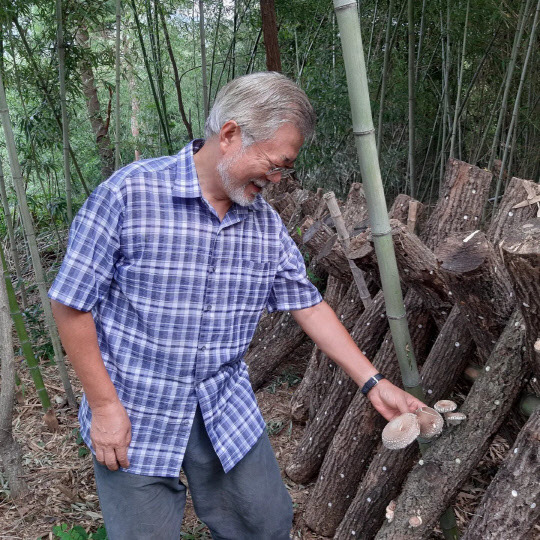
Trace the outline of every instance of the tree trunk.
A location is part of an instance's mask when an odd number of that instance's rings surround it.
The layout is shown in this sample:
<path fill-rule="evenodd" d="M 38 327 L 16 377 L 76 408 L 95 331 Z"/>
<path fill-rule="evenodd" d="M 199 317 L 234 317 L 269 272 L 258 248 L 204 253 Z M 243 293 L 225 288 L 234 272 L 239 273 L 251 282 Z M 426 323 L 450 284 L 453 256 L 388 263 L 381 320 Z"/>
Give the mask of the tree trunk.
<path fill-rule="evenodd" d="M 293 395 L 291 401 L 291 415 L 294 420 L 304 422 L 313 416 L 310 412 L 310 408 L 315 411 L 318 407 L 318 401 L 327 393 L 325 389 L 331 379 L 335 365 L 319 348 L 315 346 L 302 380 Z M 327 282 L 324 299 L 336 313 L 346 327 L 345 321 L 340 317 L 339 310 L 341 303 L 348 307 L 352 302 L 355 308 L 353 313 L 357 313 L 357 302 L 358 296 L 352 294 L 356 289 L 354 285 L 345 284 L 330 275 Z M 350 296 L 352 301 L 348 300 Z"/>
<path fill-rule="evenodd" d="M 427 247 L 433 250 L 442 240 L 454 233 L 472 230 L 479 226 L 483 207 L 488 196 L 491 174 L 487 171 L 458 160 L 450 159 L 448 163 L 441 197 L 420 235 Z"/>
<path fill-rule="evenodd" d="M 540 334 L 540 219 L 535 218 L 511 229 L 504 237 L 502 244 L 502 249 L 504 260 L 511 277 L 518 305 L 523 315 L 527 329 L 527 358 L 537 378 L 540 378 L 540 355 L 535 349 L 538 345 Z"/>
<path fill-rule="evenodd" d="M 480 504 L 475 510 L 472 518 L 461 540 L 498 540 L 508 538 L 515 540 L 526 540 L 532 538 L 534 528 L 540 517 L 540 452 L 540 408 L 537 408 L 528 420 L 488 488 Z"/>
<path fill-rule="evenodd" d="M 327 449 L 347 408 L 357 389 L 356 383 L 345 374 L 341 368 L 336 368 L 332 382 L 325 400 L 317 412 L 315 419 L 306 427 L 303 436 L 286 468 L 287 475 L 297 483 L 305 483 L 316 474 L 322 462 Z M 387 321 L 384 315 L 384 307 L 383 295 L 380 291 L 375 297 L 370 307 L 363 312 L 351 332 L 351 336 L 368 358 L 376 353 L 387 327 Z"/>
<path fill-rule="evenodd" d="M 454 234 L 438 247 L 437 256 L 443 276 L 451 290 L 450 293 L 459 306 L 469 330 L 476 344 L 480 357 L 486 362 L 495 344 L 499 338 L 515 306 L 515 301 L 508 274 L 499 256 L 482 231 Z"/>
<path fill-rule="evenodd" d="M 274 0 L 260 0 L 260 6 L 261 12 L 263 33 L 266 52 L 266 60 L 267 70 L 280 72 L 282 71 L 278 39 L 278 34 L 275 9 Z"/>
<path fill-rule="evenodd" d="M 109 134 L 110 116 L 109 112 L 104 122 L 101 112 L 100 104 L 98 98 L 98 92 L 95 83 L 93 70 L 91 64 L 83 58 L 80 63 L 80 69 L 83 93 L 86 99 L 86 103 L 88 115 L 95 138 L 101 163 L 101 174 L 103 180 L 107 179 L 114 171 L 114 154 L 112 148 Z M 88 30 L 84 27 L 80 27 L 77 31 L 76 38 L 78 44 L 85 49 L 90 50 Z"/>
<path fill-rule="evenodd" d="M 384 419 L 371 404 L 367 397 L 357 390 L 331 442 L 321 467 L 319 476 L 305 508 L 304 515 L 306 522 L 310 528 L 319 534 L 327 536 L 334 533 L 353 498 L 362 475 L 369 461 L 369 456 L 380 441 L 379 437 L 384 425 Z M 430 337 L 430 329 L 431 323 L 429 315 L 416 295 L 410 293 L 405 296 L 406 307 L 411 333 L 412 343 L 418 358 L 422 357 Z M 373 360 L 373 365 L 394 384 L 400 385 L 400 371 L 390 333 L 388 330 L 382 344 Z"/>
<path fill-rule="evenodd" d="M 536 217 L 538 210 L 537 204 L 533 202 L 536 198 L 540 197 L 540 185 L 528 180 L 519 179 L 514 177 L 510 181 L 499 206 L 497 214 L 492 219 L 487 235 L 491 242 L 495 245 L 499 243 L 506 231 L 510 230 L 515 224 L 520 224 L 529 219 Z"/>
<path fill-rule="evenodd" d="M 13 438 L 12 429 L 15 376 L 15 367 L 12 338 L 12 323 L 4 281 L 0 278 L 0 351 L 1 373 L 0 402 L 0 455 L 9 488 L 13 499 L 20 499 L 27 495 L 29 491 L 23 476 L 20 447 Z"/>
<path fill-rule="evenodd" d="M 428 538 L 439 516 L 452 500 L 461 486 L 481 459 L 488 447 L 492 437 L 498 430 L 524 383 L 525 364 L 522 360 L 522 348 L 524 341 L 524 327 L 522 315 L 517 310 L 510 319 L 489 360 L 489 371 L 485 370 L 473 386 L 461 410 L 468 416 L 464 423 L 447 429 L 424 456 L 422 461 L 412 470 L 398 499 L 393 522 L 384 524 L 376 537 L 377 540 L 404 540 L 411 537 L 417 540 Z M 415 515 L 422 518 L 421 526 L 409 528 L 409 519 Z"/>

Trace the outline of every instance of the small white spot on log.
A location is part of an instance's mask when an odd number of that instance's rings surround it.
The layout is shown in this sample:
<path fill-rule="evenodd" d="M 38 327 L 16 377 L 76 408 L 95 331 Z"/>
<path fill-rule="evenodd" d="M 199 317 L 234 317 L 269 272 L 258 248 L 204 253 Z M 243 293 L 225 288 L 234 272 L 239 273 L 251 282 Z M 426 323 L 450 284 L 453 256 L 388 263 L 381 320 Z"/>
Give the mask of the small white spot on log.
<path fill-rule="evenodd" d="M 311 438 L 310 436 L 309 441 L 312 441 L 312 437 Z"/>
<path fill-rule="evenodd" d="M 456 458 L 455 462 L 458 464 L 462 463 L 460 462 L 462 461 L 458 458 Z"/>
<path fill-rule="evenodd" d="M 321 456 L 321 454 L 317 454 L 319 455 L 316 457 L 320 458 Z"/>
<path fill-rule="evenodd" d="M 353 300 L 352 298 L 351 303 L 354 303 L 354 299 Z"/>
<path fill-rule="evenodd" d="M 332 503 L 330 501 L 328 504 L 328 507 L 332 507 Z"/>
<path fill-rule="evenodd" d="M 354 536 L 356 533 L 353 529 L 351 532 L 351 536 L 352 534 Z"/>
<path fill-rule="evenodd" d="M 342 383 L 341 379 L 340 381 L 339 379 L 338 384 L 341 385 Z"/>
<path fill-rule="evenodd" d="M 367 321 L 366 326 L 369 326 L 370 324 L 370 322 L 368 322 Z"/>
<path fill-rule="evenodd" d="M 440 312 L 443 314 L 441 315 L 445 315 L 448 313 L 445 311 Z"/>
<path fill-rule="evenodd" d="M 275 339 L 276 335 L 275 334 L 271 337 L 274 339 Z"/>
<path fill-rule="evenodd" d="M 475 194 L 476 194 L 476 190 L 474 189 L 472 189 L 472 193 Z"/>
<path fill-rule="evenodd" d="M 344 474 L 342 473 L 340 473 L 340 477 L 343 479 L 344 478 Z"/>
<path fill-rule="evenodd" d="M 424 465 L 424 461 L 422 459 L 418 461 L 419 465 L 422 465 L 420 466 Z"/>
<path fill-rule="evenodd" d="M 367 502 L 371 502 L 371 498 L 369 496 L 367 499 Z"/>
<path fill-rule="evenodd" d="M 536 508 L 536 503 L 533 502 L 530 506 L 531 510 L 532 509 Z"/>
<path fill-rule="evenodd" d="M 527 308 L 531 307 L 529 306 L 531 305 L 526 304 L 528 303 L 523 302 L 523 306 Z"/>
<path fill-rule="evenodd" d="M 511 493 L 513 497 L 517 497 L 518 494 L 517 491 L 514 490 L 513 489 Z"/>
<path fill-rule="evenodd" d="M 349 390 L 348 395 L 351 395 L 351 392 Z"/>
<path fill-rule="evenodd" d="M 490 371 L 491 367 L 490 369 L 490 366 L 485 366 L 485 371 Z"/>
<path fill-rule="evenodd" d="M 268 348 L 265 346 L 264 345 L 263 350 L 266 350 Z"/>
<path fill-rule="evenodd" d="M 344 319 L 344 315 L 341 315 L 340 318 L 343 319 Z"/>
<path fill-rule="evenodd" d="M 513 452 L 515 454 L 519 453 L 518 452 L 518 448 L 515 448 Z"/>
<path fill-rule="evenodd" d="M 499 400 L 495 400 L 494 403 L 496 406 L 500 405 L 500 401 Z"/>
<path fill-rule="evenodd" d="M 455 342 L 455 347 L 459 347 L 460 345 L 460 343 L 459 342 Z"/>
<path fill-rule="evenodd" d="M 424 325 L 420 324 L 419 323 L 418 328 L 423 328 L 423 326 Z"/>
<path fill-rule="evenodd" d="M 429 273 L 431 276 L 433 273 L 432 269 Z"/>
<path fill-rule="evenodd" d="M 386 471 L 387 469 L 386 465 L 385 467 L 384 465 L 382 468 L 383 471 Z"/>
<path fill-rule="evenodd" d="M 346 495 L 346 499 L 350 498 L 350 495 Z"/>
<path fill-rule="evenodd" d="M 428 394 L 432 394 L 433 392 L 433 390 L 432 389 L 428 389 Z"/>
<path fill-rule="evenodd" d="M 448 293 L 451 297 L 452 293 L 450 290 Z"/>
<path fill-rule="evenodd" d="M 463 218 L 464 220 L 468 220 L 468 216 L 466 215 L 464 215 Z"/>
<path fill-rule="evenodd" d="M 357 437 L 353 437 L 353 440 L 356 441 L 357 439 Z"/>
<path fill-rule="evenodd" d="M 510 211 L 508 214 L 511 218 L 513 216 L 513 212 Z"/>

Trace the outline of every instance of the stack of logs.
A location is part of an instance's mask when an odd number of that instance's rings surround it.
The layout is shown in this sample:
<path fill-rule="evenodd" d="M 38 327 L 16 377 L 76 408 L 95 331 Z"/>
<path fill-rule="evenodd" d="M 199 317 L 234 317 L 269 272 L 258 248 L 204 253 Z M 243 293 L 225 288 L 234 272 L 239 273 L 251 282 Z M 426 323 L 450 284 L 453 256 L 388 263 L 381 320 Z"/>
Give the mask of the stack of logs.
<path fill-rule="evenodd" d="M 311 354 L 307 369 L 291 403 L 292 419 L 306 423 L 304 434 L 285 471 L 297 484 L 315 481 L 303 515 L 308 526 L 319 534 L 340 539 L 350 538 L 395 540 L 429 538 L 443 511 L 452 504 L 460 488 L 479 462 L 497 432 L 514 444 L 464 532 L 463 539 L 528 539 L 540 515 L 540 407 L 526 419 L 516 405 L 525 393 L 540 396 L 540 253 L 539 184 L 516 178 L 509 182 L 496 214 L 483 232 L 480 223 L 492 176 L 489 172 L 456 160 L 449 161 L 441 196 L 428 218 L 421 204 L 402 194 L 397 197 L 389 213 L 409 326 L 428 406 L 450 395 L 465 370 L 478 374 L 460 410 L 468 416 L 465 424 L 445 429 L 421 460 L 417 444 L 399 451 L 385 449 L 379 442 L 384 421 L 347 375 L 309 342 L 288 313 L 264 315 L 246 359 L 254 388 L 260 388 L 279 364 L 295 354 Z M 341 210 L 350 238 L 348 251 L 340 244 L 320 189 L 314 194 L 289 181 L 273 187 L 266 197 L 277 210 L 303 252 L 308 255 L 310 273 L 326 280 L 325 298 L 375 367 L 394 383 L 400 385 L 400 373 L 387 322 L 362 184 L 354 184 Z M 364 271 L 373 302 L 364 309 L 350 271 L 350 259 Z M 397 502 L 393 521 L 385 521 L 385 508 L 393 498 Z M 421 526 L 409 527 L 409 517 L 420 516 Z"/>

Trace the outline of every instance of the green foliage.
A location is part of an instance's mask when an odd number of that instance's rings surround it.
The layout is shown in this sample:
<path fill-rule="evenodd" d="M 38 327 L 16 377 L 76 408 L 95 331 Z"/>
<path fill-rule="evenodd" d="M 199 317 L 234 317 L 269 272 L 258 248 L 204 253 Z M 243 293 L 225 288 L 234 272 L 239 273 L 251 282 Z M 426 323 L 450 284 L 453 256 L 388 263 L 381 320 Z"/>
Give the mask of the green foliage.
<path fill-rule="evenodd" d="M 63 540 L 107 540 L 107 534 L 104 526 L 97 529 L 96 533 L 87 533 L 85 529 L 82 526 L 76 525 L 71 528 L 66 524 L 64 523 L 60 525 L 53 527 L 53 531 L 54 537 Z"/>
<path fill-rule="evenodd" d="M 302 378 L 297 372 L 287 367 L 280 375 L 276 376 L 270 384 L 266 387 L 266 391 L 274 395 L 278 389 L 283 385 L 287 385 L 287 388 L 290 388 L 299 384 Z"/>
<path fill-rule="evenodd" d="M 192 527 L 190 531 L 181 532 L 180 537 L 185 540 L 210 540 L 211 537 L 205 524 L 199 521 Z"/>
<path fill-rule="evenodd" d="M 86 445 L 80 433 L 80 432 L 79 428 L 75 428 L 71 431 L 72 436 L 76 438 L 76 442 L 79 447 L 78 448 L 78 458 L 82 458 L 86 456 L 90 453 L 90 451 Z"/>

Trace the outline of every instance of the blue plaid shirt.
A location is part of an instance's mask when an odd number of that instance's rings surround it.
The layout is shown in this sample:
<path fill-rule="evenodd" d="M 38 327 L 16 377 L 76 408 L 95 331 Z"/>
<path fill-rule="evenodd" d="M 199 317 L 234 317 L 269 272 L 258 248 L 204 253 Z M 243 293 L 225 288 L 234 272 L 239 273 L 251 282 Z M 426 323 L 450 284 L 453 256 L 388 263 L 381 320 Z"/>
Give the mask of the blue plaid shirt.
<path fill-rule="evenodd" d="M 179 474 L 197 404 L 201 407 L 207 431 L 226 473 L 235 466 L 257 441 L 265 426 L 243 360 L 264 307 L 269 311 L 305 309 L 322 301 L 318 291 L 307 279 L 303 259 L 276 212 L 259 196 L 249 208 L 233 204 L 222 221 L 202 195 L 192 157 L 204 143 L 197 139 L 184 148 L 178 155 L 136 162 L 118 171 L 91 194 L 72 224 L 66 257 L 49 293 L 50 298 L 81 311 L 93 311 L 102 359 L 132 423 L 132 441 L 128 451 L 131 473 L 175 477 Z M 79 413 L 82 439 L 90 446 L 91 411 L 84 395 Z"/>

